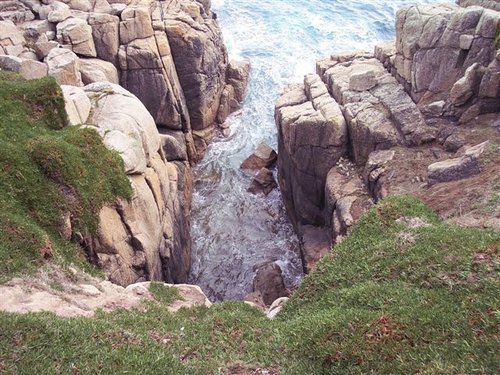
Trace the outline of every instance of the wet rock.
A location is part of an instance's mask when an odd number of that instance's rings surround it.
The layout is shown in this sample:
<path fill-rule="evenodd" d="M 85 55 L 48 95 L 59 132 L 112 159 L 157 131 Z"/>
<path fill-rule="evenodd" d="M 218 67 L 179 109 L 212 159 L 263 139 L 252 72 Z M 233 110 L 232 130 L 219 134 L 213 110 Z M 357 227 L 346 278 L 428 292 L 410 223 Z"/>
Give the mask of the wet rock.
<path fill-rule="evenodd" d="M 240 61 L 231 60 L 228 65 L 227 70 L 227 83 L 233 87 L 235 92 L 235 98 L 238 102 L 242 102 L 244 98 L 248 82 L 250 71 L 250 61 L 246 60 Z"/>
<path fill-rule="evenodd" d="M 253 283 L 253 290 L 260 293 L 265 304 L 265 305 L 270 306 L 276 299 L 289 295 L 285 287 L 282 275 L 282 270 L 275 262 L 264 265 L 258 268 Z"/>
<path fill-rule="evenodd" d="M 23 78 L 28 79 L 36 79 L 44 77 L 47 75 L 48 69 L 47 65 L 43 63 L 29 59 L 6 55 L 0 55 L 0 68 L 6 70 L 13 71 L 19 73 Z"/>
<path fill-rule="evenodd" d="M 459 158 L 450 159 L 432 164 L 428 168 L 428 181 L 429 185 L 433 185 L 439 183 L 460 180 L 479 174 L 480 170 L 479 157 L 483 153 L 486 146 L 489 142 L 484 142 L 466 150 L 465 155 Z"/>
<path fill-rule="evenodd" d="M 270 168 L 276 163 L 278 155 L 271 147 L 266 144 L 262 143 L 257 148 L 254 153 L 244 160 L 240 167 L 242 169 L 255 170 L 259 170 L 263 168 Z"/>
<path fill-rule="evenodd" d="M 262 193 L 267 196 L 271 191 L 278 187 L 278 185 L 275 179 L 272 171 L 266 168 L 262 168 L 253 180 L 248 190 L 251 194 L 257 194 Z"/>

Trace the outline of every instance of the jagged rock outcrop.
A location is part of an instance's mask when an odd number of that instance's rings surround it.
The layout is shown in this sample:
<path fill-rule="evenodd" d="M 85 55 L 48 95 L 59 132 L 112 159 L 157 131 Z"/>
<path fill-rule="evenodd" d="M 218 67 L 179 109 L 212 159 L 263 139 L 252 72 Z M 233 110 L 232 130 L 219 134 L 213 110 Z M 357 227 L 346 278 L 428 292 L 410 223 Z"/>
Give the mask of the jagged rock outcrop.
<path fill-rule="evenodd" d="M 99 81 L 106 80 L 113 83 L 118 82 L 141 100 L 163 132 L 173 136 L 184 144 L 191 162 L 197 162 L 203 155 L 208 143 L 215 134 L 215 125 L 223 123 L 228 115 L 239 108 L 239 103 L 243 98 L 249 73 L 249 62 L 229 62 L 221 33 L 214 15 L 210 9 L 210 2 L 191 0 L 178 0 L 166 2 L 158 2 L 150 0 L 137 0 L 125 2 L 91 1 L 27 1 L 11 0 L 8 6 L 0 7 L 1 28 L 0 35 L 0 53 L 22 58 L 40 59 L 48 65 L 48 75 L 54 75 L 60 84 L 80 85 Z M 24 73 L 26 69 L 19 69 L 28 79 L 34 76 Z M 116 72 L 104 63 L 114 64 Z M 80 70 L 81 78 L 74 70 Z M 70 50 L 75 55 L 70 55 L 66 50 Z M 5 69 L 12 65 L 4 64 Z M 196 132 L 194 140 L 192 130 Z"/>
<path fill-rule="evenodd" d="M 243 99 L 249 74 L 249 62 L 229 62 L 217 20 L 210 8 L 210 1 L 192 0 L 155 1 L 151 0 L 63 0 L 13 0 L 0 4 L 0 68 L 17 71 L 27 79 L 48 75 L 53 76 L 63 88 L 70 123 L 94 127 L 102 135 L 105 145 L 121 154 L 134 191 L 132 202 L 120 201 L 101 210 L 99 233 L 93 237 L 82 233 L 79 239 L 87 248 L 93 260 L 102 266 L 112 280 L 123 285 L 143 280 L 158 279 L 175 282 L 185 282 L 190 267 L 190 208 L 192 184 L 191 165 L 201 158 L 218 124 L 223 123 L 229 114 L 235 111 Z"/>
<path fill-rule="evenodd" d="M 498 40 L 500 25 L 500 12 L 477 6 L 462 8 L 451 5 L 421 5 L 402 9 L 397 13 L 395 49 L 391 44 L 378 47 L 376 54 L 405 87 L 414 100 L 425 113 L 437 116 L 463 117 L 462 123 L 482 113 L 496 112 L 500 105 L 500 60 Z M 465 6 L 482 4 L 489 6 L 488 1 L 460 1 L 461 5 Z"/>
<path fill-rule="evenodd" d="M 322 225 L 324 221 L 322 210 L 324 198 L 324 186 L 328 172 L 335 164 L 339 158 L 347 152 L 347 128 L 345 120 L 338 104 L 328 93 L 326 86 L 317 75 L 307 75 L 304 80 L 304 85 L 292 86 L 277 100 L 275 116 L 278 128 L 278 157 L 279 181 L 285 203 L 292 221 L 296 227 L 300 224 Z"/>
<path fill-rule="evenodd" d="M 496 184 L 490 174 L 496 171 L 494 151 L 490 150 L 489 161 L 480 162 L 478 155 L 485 150 L 485 139 L 498 138 L 498 134 L 491 130 L 498 126 L 500 107 L 500 54 L 498 40 L 500 25 L 500 12 L 475 5 L 465 8 L 452 5 L 420 5 L 399 10 L 397 17 L 396 42 L 377 44 L 374 54 L 365 52 L 349 52 L 333 55 L 317 62 L 317 75 L 306 75 L 303 85 L 293 85 L 285 89 L 276 103 L 275 117 L 278 130 L 278 159 L 279 181 L 286 207 L 299 237 L 305 271 L 310 271 L 319 259 L 346 235 L 351 225 L 375 202 L 391 194 L 412 194 L 437 201 L 438 209 L 443 211 L 443 196 L 454 194 L 461 197 L 468 191 L 455 185 L 440 190 L 436 185 L 450 183 L 476 176 L 482 180 L 487 193 Z M 481 114 L 495 112 L 493 118 Z M 475 117 L 482 115 L 481 120 L 476 124 Z M 474 5 L 464 0 L 462 6 Z"/>

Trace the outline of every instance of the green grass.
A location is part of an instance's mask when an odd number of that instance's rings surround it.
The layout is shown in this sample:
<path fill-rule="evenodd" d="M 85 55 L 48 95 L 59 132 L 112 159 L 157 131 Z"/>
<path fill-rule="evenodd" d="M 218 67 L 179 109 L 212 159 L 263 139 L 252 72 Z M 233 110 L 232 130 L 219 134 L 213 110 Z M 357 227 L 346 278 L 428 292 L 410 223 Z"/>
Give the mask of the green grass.
<path fill-rule="evenodd" d="M 170 287 L 162 283 L 152 281 L 149 286 L 149 290 L 153 295 L 157 301 L 159 301 L 164 304 L 168 305 L 181 298 L 178 289 L 174 287 Z"/>
<path fill-rule="evenodd" d="M 83 251 L 77 246 L 61 239 L 58 233 L 61 226 L 61 219 L 65 213 L 70 213 L 73 232 L 93 233 L 97 227 L 99 210 L 107 202 L 113 202 L 117 197 L 130 198 L 132 189 L 125 175 L 122 161 L 118 154 L 106 149 L 97 133 L 90 129 L 68 126 L 62 94 L 59 87 L 52 78 L 26 81 L 11 73 L 0 71 L 0 204 L 2 208 L 0 212 L 0 282 L 18 274 L 34 271 L 49 258 L 62 263 L 78 263 L 82 266 L 86 264 Z"/>
<path fill-rule="evenodd" d="M 392 197 L 382 202 L 361 218 L 348 237 L 319 263 L 317 269 L 306 278 L 275 321 L 269 321 L 257 310 L 240 302 L 226 302 L 209 308 L 199 307 L 170 314 L 165 306 L 172 301 L 171 291 L 155 284 L 152 289 L 160 302 L 146 304 L 137 310 L 100 313 L 94 318 L 63 319 L 50 314 L 0 314 L 0 372 L 26 374 L 118 374 L 131 373 L 154 374 L 224 374 L 232 364 L 243 364 L 249 369 L 263 368 L 279 370 L 281 374 L 496 374 L 500 363 L 499 324 L 500 316 L 498 258 L 500 236 L 498 232 L 458 228 L 441 222 L 420 202 L 408 197 Z M 402 217 L 421 217 L 428 225 L 412 229 L 395 221 Z"/>

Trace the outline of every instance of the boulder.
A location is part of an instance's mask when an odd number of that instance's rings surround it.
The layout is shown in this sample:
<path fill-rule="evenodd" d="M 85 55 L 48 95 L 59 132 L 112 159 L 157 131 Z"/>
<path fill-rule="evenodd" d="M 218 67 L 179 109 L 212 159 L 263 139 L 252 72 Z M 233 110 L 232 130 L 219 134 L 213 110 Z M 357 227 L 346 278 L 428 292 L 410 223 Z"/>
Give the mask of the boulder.
<path fill-rule="evenodd" d="M 54 23 L 58 23 L 63 21 L 71 17 L 71 14 L 70 7 L 66 4 L 62 2 L 58 1 L 53 1 L 50 5 L 47 16 L 47 20 L 50 22 Z"/>
<path fill-rule="evenodd" d="M 59 85 L 83 86 L 81 78 L 81 74 L 79 71 L 79 60 L 75 53 L 69 50 L 62 48 L 53 48 L 49 53 L 45 59 L 45 61 L 48 66 L 48 74 L 54 77 Z"/>
<path fill-rule="evenodd" d="M 271 193 L 274 189 L 278 187 L 278 185 L 274 177 L 273 172 L 266 168 L 262 168 L 257 174 L 253 180 L 248 190 L 250 193 L 255 194 L 263 193 L 266 196 Z"/>
<path fill-rule="evenodd" d="M 13 21 L 16 25 L 24 22 L 32 21 L 35 17 L 35 16 L 28 7 L 26 7 L 23 3 L 19 1 L 9 0 L 5 1 L 0 2 L 0 19 Z"/>
<path fill-rule="evenodd" d="M 92 28 L 85 20 L 78 18 L 69 18 L 64 21 L 57 24 L 57 40 L 63 45 L 68 45 L 75 54 L 92 57 L 97 56 L 92 33 Z"/>
<path fill-rule="evenodd" d="M 254 153 L 244 160 L 240 167 L 242 169 L 255 170 L 259 170 L 263 168 L 270 168 L 276 163 L 278 155 L 271 147 L 264 143 L 261 143 L 254 152 Z"/>
<path fill-rule="evenodd" d="M 61 85 L 62 90 L 65 102 L 65 108 L 68 115 L 68 120 L 71 125 L 85 124 L 89 116 L 91 107 L 91 103 L 84 90 L 81 88 L 75 86 Z"/>
<path fill-rule="evenodd" d="M 259 267 L 256 271 L 255 277 L 253 281 L 253 291 L 261 294 L 264 303 L 268 306 L 272 304 L 277 299 L 288 295 L 283 279 L 281 268 L 276 263 L 272 262 Z"/>
<path fill-rule="evenodd" d="M 458 106 L 464 105 L 474 94 L 478 89 L 482 77 L 479 64 L 475 63 L 467 69 L 463 77 L 458 80 L 453 86 L 450 91 L 450 100 L 453 105 Z"/>
<path fill-rule="evenodd" d="M 83 83 L 86 85 L 94 82 L 105 81 L 116 84 L 119 84 L 118 72 L 115 66 L 111 63 L 103 60 L 92 58 L 81 58 L 79 62 L 79 67 L 82 78 Z"/>
<path fill-rule="evenodd" d="M 231 60 L 228 65 L 227 70 L 227 83 L 233 87 L 235 92 L 235 98 L 238 102 L 242 102 L 244 98 L 248 82 L 250 71 L 250 61 L 246 60 L 240 61 Z"/>
<path fill-rule="evenodd" d="M 160 147 L 160 138 L 154 120 L 139 100 L 132 94 L 120 86 L 106 82 L 100 82 L 87 85 L 84 89 L 92 103 L 93 112 L 87 123 L 94 125 L 103 138 L 104 144 L 109 148 L 118 151 L 124 160 L 126 172 L 130 174 L 135 173 L 144 173 L 147 166 L 151 165 L 151 158 L 156 155 Z"/>
<path fill-rule="evenodd" d="M 480 170 L 479 157 L 483 153 L 486 146 L 489 142 L 484 142 L 466 150 L 465 155 L 459 158 L 450 159 L 429 165 L 428 170 L 428 181 L 429 185 L 433 185 L 439 183 L 454 181 L 464 179 L 479 174 Z"/>
<path fill-rule="evenodd" d="M 16 47 L 17 46 L 22 48 L 26 42 L 26 41 L 21 30 L 18 29 L 14 23 L 10 20 L 0 20 L 0 53 L 8 54 L 8 48 Z"/>
<path fill-rule="evenodd" d="M 47 65 L 43 63 L 29 59 L 18 57 L 6 55 L 0 55 L 0 69 L 3 69 L 16 72 L 20 74 L 23 78 L 28 79 L 36 79 L 44 77 L 47 75 L 48 69 Z"/>

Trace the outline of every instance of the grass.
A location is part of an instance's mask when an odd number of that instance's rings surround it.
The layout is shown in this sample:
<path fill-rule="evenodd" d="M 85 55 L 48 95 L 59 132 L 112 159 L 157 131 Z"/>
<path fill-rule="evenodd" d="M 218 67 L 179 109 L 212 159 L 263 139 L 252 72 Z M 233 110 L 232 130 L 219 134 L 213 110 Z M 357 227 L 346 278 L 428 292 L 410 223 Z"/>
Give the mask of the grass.
<path fill-rule="evenodd" d="M 90 129 L 68 126 L 62 94 L 59 87 L 52 78 L 27 81 L 12 73 L 0 71 L 0 204 L 2 208 L 0 212 L 0 282 L 18 274 L 33 271 L 49 259 L 64 263 L 78 263 L 83 267 L 87 263 L 82 249 L 68 241 L 62 240 L 59 234 L 63 215 L 70 215 L 73 232 L 92 233 L 96 231 L 99 211 L 106 202 L 113 202 L 117 197 L 130 198 L 132 191 L 123 169 L 123 162 L 117 153 L 107 150 L 96 132 Z"/>
<path fill-rule="evenodd" d="M 498 232 L 458 228 L 443 223 L 420 202 L 408 197 L 392 197 L 383 201 L 362 217 L 348 237 L 321 261 L 314 272 L 308 275 L 276 319 L 270 322 L 257 310 L 240 302 L 226 302 L 207 308 L 181 309 L 177 314 L 170 314 L 165 307 L 173 298 L 171 290 L 152 283 L 152 291 L 161 302 L 149 303 L 133 311 L 99 312 L 93 319 L 81 318 L 63 319 L 47 313 L 21 315 L 0 313 L 0 372 L 24 374 L 118 374 L 131 373 L 154 374 L 230 374 L 233 364 L 242 364 L 251 375 L 258 368 L 265 368 L 271 373 L 296 374 L 496 374 L 500 363 L 499 324 L 500 316 L 498 258 L 500 236 Z M 412 228 L 395 221 L 401 217 L 420 217 L 426 225 Z"/>
<path fill-rule="evenodd" d="M 163 283 L 152 281 L 149 286 L 149 291 L 152 293 L 156 300 L 166 305 L 168 305 L 181 298 L 179 292 L 177 288 L 168 286 Z"/>

